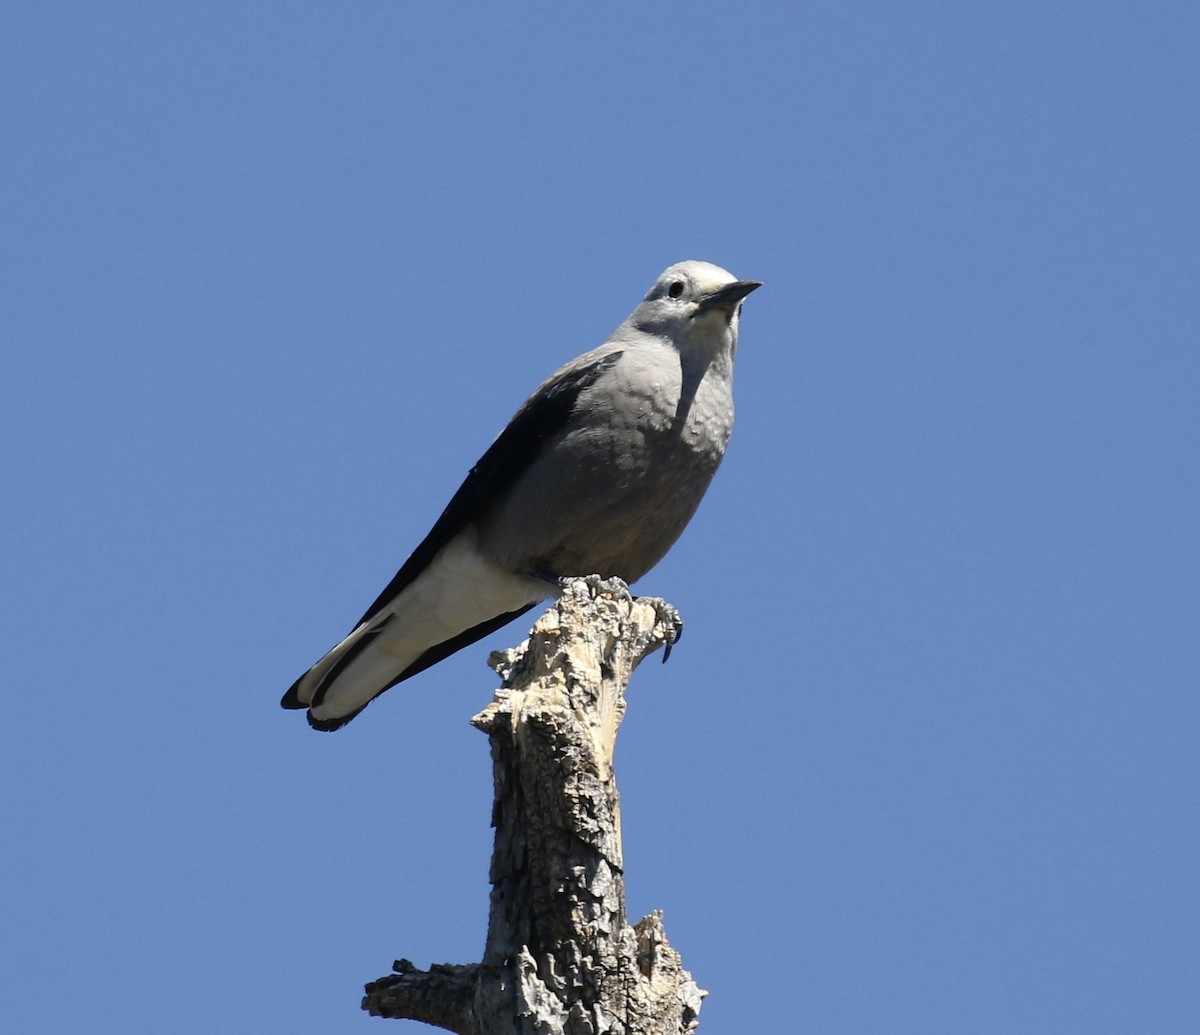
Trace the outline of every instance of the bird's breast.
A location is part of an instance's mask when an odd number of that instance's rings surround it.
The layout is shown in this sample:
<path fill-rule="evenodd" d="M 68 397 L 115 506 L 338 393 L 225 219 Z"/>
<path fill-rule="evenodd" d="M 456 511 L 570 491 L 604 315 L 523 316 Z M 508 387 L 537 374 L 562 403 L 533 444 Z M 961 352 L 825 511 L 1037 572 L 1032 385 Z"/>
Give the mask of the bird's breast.
<path fill-rule="evenodd" d="M 721 461 L 732 430 L 733 408 L 729 378 L 710 368 L 691 378 L 674 355 L 667 358 L 626 354 L 608 376 L 583 393 L 564 430 L 544 444 L 538 457 L 483 525 L 483 540 L 513 569 L 555 576 L 598 573 L 634 581 L 662 558 L 692 516 Z"/>

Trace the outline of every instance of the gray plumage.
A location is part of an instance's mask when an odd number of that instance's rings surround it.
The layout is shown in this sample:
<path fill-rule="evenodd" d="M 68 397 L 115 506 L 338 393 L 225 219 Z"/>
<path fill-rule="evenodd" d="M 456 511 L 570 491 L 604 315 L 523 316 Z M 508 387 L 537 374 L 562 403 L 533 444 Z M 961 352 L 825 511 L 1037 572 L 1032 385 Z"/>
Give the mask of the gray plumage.
<path fill-rule="evenodd" d="M 564 365 L 536 389 L 469 474 L 431 531 L 347 636 L 294 683 L 281 700 L 284 708 L 307 709 L 309 724 L 322 731 L 340 728 L 382 692 L 500 627 L 557 592 L 559 577 L 593 573 L 634 582 L 662 558 L 692 517 L 724 454 L 733 424 L 732 370 L 743 298 L 759 286 L 706 262 L 686 261 L 667 268 L 638 307 L 605 343 Z"/>

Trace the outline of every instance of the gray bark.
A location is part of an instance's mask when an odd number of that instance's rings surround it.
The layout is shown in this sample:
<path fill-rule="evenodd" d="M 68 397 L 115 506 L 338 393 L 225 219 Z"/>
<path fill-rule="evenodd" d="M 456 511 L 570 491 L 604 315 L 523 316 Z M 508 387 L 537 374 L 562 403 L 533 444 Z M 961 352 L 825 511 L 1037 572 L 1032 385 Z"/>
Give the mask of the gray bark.
<path fill-rule="evenodd" d="M 490 663 L 504 681 L 493 702 L 471 722 L 490 737 L 495 791 L 490 917 L 484 956 L 481 964 L 435 966 L 423 972 L 404 959 L 394 964 L 395 973 L 368 984 L 362 1008 L 375 1016 L 412 1018 L 464 1035 L 671 1035 L 694 1030 L 703 995 L 667 941 L 658 911 L 630 926 L 626 919 L 618 794 L 612 764 L 616 733 L 625 711 L 624 688 L 638 663 L 661 646 L 669 650 L 682 629 L 677 611 L 661 600 L 631 597 L 623 582 L 590 577 L 565 581 L 561 598 L 536 624 L 529 639 L 519 647 L 492 656 Z"/>

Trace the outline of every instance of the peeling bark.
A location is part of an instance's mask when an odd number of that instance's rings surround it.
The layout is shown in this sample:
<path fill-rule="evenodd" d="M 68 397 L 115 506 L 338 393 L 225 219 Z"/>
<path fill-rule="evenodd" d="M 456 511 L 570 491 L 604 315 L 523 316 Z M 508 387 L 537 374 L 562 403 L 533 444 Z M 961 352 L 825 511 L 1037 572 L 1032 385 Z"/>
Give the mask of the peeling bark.
<path fill-rule="evenodd" d="M 676 610 L 661 600 L 631 597 L 623 582 L 592 577 L 565 580 L 561 597 L 539 620 L 524 645 L 492 656 L 490 663 L 504 681 L 493 702 L 471 722 L 491 739 L 494 781 L 492 885 L 488 934 L 482 963 L 462 966 L 442 965 L 421 972 L 406 960 L 396 961 L 395 973 L 367 985 L 362 1008 L 375 1016 L 412 1018 L 464 1035 L 669 1035 L 694 1030 L 703 995 L 667 941 L 658 911 L 630 927 L 626 919 L 618 794 L 612 764 L 616 733 L 625 711 L 624 688 L 637 665 L 660 646 L 669 650 L 683 628 Z"/>

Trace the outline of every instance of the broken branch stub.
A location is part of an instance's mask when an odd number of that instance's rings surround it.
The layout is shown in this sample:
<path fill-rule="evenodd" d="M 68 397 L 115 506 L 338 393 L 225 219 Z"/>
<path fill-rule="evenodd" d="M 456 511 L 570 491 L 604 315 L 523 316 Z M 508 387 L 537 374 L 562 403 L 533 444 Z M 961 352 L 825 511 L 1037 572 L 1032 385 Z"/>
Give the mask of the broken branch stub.
<path fill-rule="evenodd" d="M 626 921 L 618 794 L 612 764 L 616 733 L 625 711 L 624 688 L 634 669 L 650 652 L 675 642 L 682 628 L 676 609 L 660 600 L 632 598 L 623 582 L 592 577 L 564 580 L 561 598 L 540 618 L 523 646 L 494 654 L 490 662 L 504 681 L 493 702 L 471 721 L 490 737 L 493 761 L 495 841 L 490 874 L 492 886 L 488 933 L 483 962 L 476 967 L 439 967 L 422 973 L 403 960 L 404 971 L 372 983 L 362 1006 L 377 1015 L 414 1017 L 466 1035 L 552 1035 L 669 1035 L 693 1030 L 703 995 L 666 939 L 659 912 L 631 927 Z M 436 978 L 449 1001 L 438 1011 L 430 1010 L 427 982 Z M 467 1009 L 468 985 L 475 989 Z"/>

